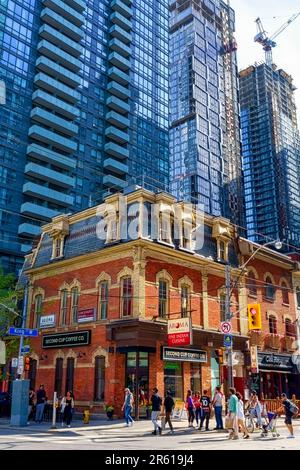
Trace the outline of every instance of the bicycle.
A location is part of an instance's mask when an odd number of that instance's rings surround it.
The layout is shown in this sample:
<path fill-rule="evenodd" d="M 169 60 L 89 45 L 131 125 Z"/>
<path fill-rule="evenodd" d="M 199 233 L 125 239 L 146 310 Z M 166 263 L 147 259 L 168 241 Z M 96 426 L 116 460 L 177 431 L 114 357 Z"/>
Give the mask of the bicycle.
<path fill-rule="evenodd" d="M 263 427 L 263 426 L 268 424 L 267 418 L 263 414 L 261 417 L 262 426 L 259 426 L 257 420 L 257 416 L 252 416 L 254 415 L 250 413 L 250 409 L 245 412 L 245 426 L 247 430 L 249 433 L 253 433 L 255 429 L 258 429 Z"/>

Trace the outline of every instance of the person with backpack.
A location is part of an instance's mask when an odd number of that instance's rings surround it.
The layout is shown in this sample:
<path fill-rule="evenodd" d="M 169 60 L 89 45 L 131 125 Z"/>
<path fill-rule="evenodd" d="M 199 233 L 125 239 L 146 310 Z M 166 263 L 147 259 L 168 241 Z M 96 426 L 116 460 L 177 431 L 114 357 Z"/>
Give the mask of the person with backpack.
<path fill-rule="evenodd" d="M 295 438 L 294 433 L 292 422 L 292 418 L 297 416 L 299 412 L 299 408 L 291 401 L 288 399 L 286 394 L 282 392 L 281 397 L 282 407 L 284 408 L 285 416 L 285 423 L 290 433 L 290 435 L 286 437 L 289 438 Z M 282 412 L 282 408 L 276 413 L 281 414 Z"/>
<path fill-rule="evenodd" d="M 158 425 L 157 421 L 161 411 L 162 399 L 158 394 L 158 390 L 155 386 L 152 391 L 153 393 L 151 397 L 152 410 L 151 415 L 151 420 L 154 426 L 154 430 L 152 433 L 153 435 L 157 435 L 157 431 L 158 432 L 160 436 L 162 432 L 162 428 Z"/>

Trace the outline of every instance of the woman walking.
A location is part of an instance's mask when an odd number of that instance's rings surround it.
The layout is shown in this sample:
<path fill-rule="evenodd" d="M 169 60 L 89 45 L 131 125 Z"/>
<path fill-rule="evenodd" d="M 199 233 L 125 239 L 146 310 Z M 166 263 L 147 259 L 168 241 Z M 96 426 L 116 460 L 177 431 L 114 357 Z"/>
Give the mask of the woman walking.
<path fill-rule="evenodd" d="M 195 418 L 195 408 L 192 396 L 192 391 L 190 390 L 187 391 L 186 402 L 186 406 L 188 413 L 188 425 L 189 427 L 193 427 L 193 422 Z"/>
<path fill-rule="evenodd" d="M 242 399 L 242 395 L 238 392 L 236 392 L 236 395 L 238 399 L 238 406 L 237 415 L 238 425 L 241 429 L 244 434 L 243 437 L 244 439 L 248 439 L 250 437 L 246 427 L 245 424 L 244 407 L 244 403 Z"/>
<path fill-rule="evenodd" d="M 125 388 L 125 397 L 124 402 L 122 407 L 122 411 L 124 411 L 124 414 L 126 422 L 126 426 L 132 426 L 133 424 L 133 420 L 131 416 L 131 414 L 133 406 L 133 395 L 130 390 L 129 388 Z"/>
<path fill-rule="evenodd" d="M 68 428 L 70 428 L 71 427 L 72 415 L 74 407 L 74 400 L 72 396 L 72 392 L 68 391 L 66 395 L 62 398 L 61 405 L 61 409 L 63 413 L 63 415 L 62 428 L 64 425 L 65 422 Z"/>

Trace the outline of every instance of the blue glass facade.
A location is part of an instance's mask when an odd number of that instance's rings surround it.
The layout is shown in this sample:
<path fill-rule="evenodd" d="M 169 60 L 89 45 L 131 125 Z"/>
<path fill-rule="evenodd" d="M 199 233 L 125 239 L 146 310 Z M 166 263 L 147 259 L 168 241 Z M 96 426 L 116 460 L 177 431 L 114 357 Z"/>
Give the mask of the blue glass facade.
<path fill-rule="evenodd" d="M 0 5 L 0 77 L 7 89 L 6 103 L 1 105 L 0 122 L 1 129 L 0 172 L 1 235 L 0 239 L 1 261 L 6 270 L 13 271 L 22 265 L 22 255 L 30 248 L 33 237 L 39 234 L 39 226 L 57 214 L 81 210 L 100 201 L 107 195 L 133 183 L 141 184 L 153 189 L 168 189 L 169 168 L 168 141 L 168 0 L 138 2 L 134 0 L 3 0 Z"/>
<path fill-rule="evenodd" d="M 285 242 L 284 249 L 300 246 L 300 146 L 297 125 L 295 102 L 293 94 L 294 88 L 291 77 L 282 70 L 274 70 L 265 64 L 261 64 L 257 66 L 252 66 L 240 72 L 241 125 L 242 129 L 243 161 L 244 166 L 246 215 L 248 238 L 258 242 L 279 239 Z"/>

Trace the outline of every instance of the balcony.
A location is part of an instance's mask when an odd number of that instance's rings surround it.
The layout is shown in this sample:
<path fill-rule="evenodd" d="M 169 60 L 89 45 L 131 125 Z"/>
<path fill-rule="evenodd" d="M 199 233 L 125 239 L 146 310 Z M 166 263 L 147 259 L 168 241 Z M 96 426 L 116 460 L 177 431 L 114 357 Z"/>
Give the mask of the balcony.
<path fill-rule="evenodd" d="M 105 175 L 103 178 L 103 183 L 106 187 L 119 190 L 123 189 L 127 186 L 127 182 L 116 177 L 111 175 Z"/>
<path fill-rule="evenodd" d="M 130 142 L 129 141 L 129 135 L 113 126 L 108 126 L 110 127 L 106 128 L 105 133 L 106 137 L 115 141 L 122 144 Z"/>
<path fill-rule="evenodd" d="M 25 167 L 25 174 L 29 176 L 38 178 L 39 180 L 43 180 L 48 182 L 53 183 L 64 188 L 71 188 L 75 186 L 75 179 L 69 176 L 50 169 L 44 166 L 32 162 L 28 162 Z"/>
<path fill-rule="evenodd" d="M 68 5 L 75 10 L 81 13 L 85 10 L 86 2 L 82 0 L 64 0 L 67 5 Z"/>
<path fill-rule="evenodd" d="M 74 120 L 79 117 L 80 114 L 79 109 L 69 104 L 42 90 L 36 90 L 32 96 L 32 102 L 41 106 L 44 106 L 52 110 L 57 112 L 66 117 Z"/>
<path fill-rule="evenodd" d="M 120 159 L 127 159 L 129 156 L 129 150 L 125 147 L 119 145 L 113 142 L 106 143 L 104 149 L 107 154 L 111 155 Z"/>
<path fill-rule="evenodd" d="M 265 335 L 265 347 L 268 348 L 276 350 L 279 350 L 281 345 L 281 336 L 278 334 L 269 333 Z"/>
<path fill-rule="evenodd" d="M 129 119 L 126 118 L 120 114 L 119 114 L 114 111 L 111 111 L 106 114 L 106 120 L 110 123 L 116 126 L 121 129 L 125 129 L 125 128 L 129 127 Z"/>
<path fill-rule="evenodd" d="M 37 69 L 50 75 L 56 79 L 60 80 L 66 84 L 74 88 L 79 86 L 81 81 L 80 77 L 72 72 L 53 61 L 43 56 L 42 56 L 37 59 L 36 64 Z"/>
<path fill-rule="evenodd" d="M 104 160 L 103 167 L 107 170 L 120 175 L 123 175 L 128 173 L 128 166 L 114 159 L 110 158 Z"/>
<path fill-rule="evenodd" d="M 73 205 L 74 201 L 73 197 L 55 190 L 50 189 L 46 186 L 44 186 L 30 182 L 26 182 L 23 187 L 23 194 L 30 196 L 37 197 L 44 200 L 52 202 L 65 207 Z"/>
<path fill-rule="evenodd" d="M 132 16 L 132 11 L 131 7 L 127 5 L 120 0 L 113 0 L 110 5 L 111 9 L 118 12 L 122 15 L 127 18 L 131 18 Z"/>
<path fill-rule="evenodd" d="M 27 155 L 35 158 L 44 162 L 51 163 L 60 168 L 65 169 L 76 169 L 76 160 L 66 156 L 62 155 L 47 148 L 41 146 L 37 144 L 31 143 L 27 148 Z"/>
<path fill-rule="evenodd" d="M 77 58 L 82 54 L 82 46 L 65 35 L 61 33 L 49 25 L 45 23 L 39 30 L 39 35 L 44 39 L 58 46 L 65 51 L 73 56 Z"/>
<path fill-rule="evenodd" d="M 281 342 L 282 348 L 284 351 L 291 352 L 295 351 L 297 349 L 296 338 L 293 336 L 283 336 Z"/>
<path fill-rule="evenodd" d="M 126 114 L 129 113 L 130 109 L 130 105 L 124 101 L 114 96 L 110 96 L 106 101 L 107 106 L 112 109 L 122 114 Z"/>
<path fill-rule="evenodd" d="M 61 136 L 53 132 L 43 128 L 37 125 L 34 125 L 29 128 L 28 135 L 33 139 L 46 143 L 46 144 L 55 146 L 55 147 L 64 151 L 68 153 L 74 153 L 77 149 L 77 143 L 67 138 Z"/>
<path fill-rule="evenodd" d="M 26 215 L 32 217 L 37 217 L 43 220 L 47 221 L 60 214 L 60 212 L 56 210 L 48 209 L 47 207 L 41 206 L 40 205 L 28 202 L 26 202 L 21 205 L 21 211 L 20 209 L 21 214 Z"/>
<path fill-rule="evenodd" d="M 107 89 L 108 92 L 118 97 L 118 98 L 126 100 L 127 99 L 130 97 L 130 93 L 129 89 L 126 88 L 114 81 L 113 81 L 108 84 Z"/>
<path fill-rule="evenodd" d="M 132 26 L 131 21 L 130 21 L 124 17 L 124 16 L 117 12 L 114 12 L 110 17 L 111 22 L 117 25 L 122 28 L 126 31 L 130 31 L 132 28 Z"/>
<path fill-rule="evenodd" d="M 50 9 L 54 11 L 58 14 L 60 15 L 68 21 L 79 27 L 83 25 L 84 23 L 84 16 L 76 10 L 66 4 L 66 2 L 59 0 L 43 0 L 43 4 Z"/>
<path fill-rule="evenodd" d="M 44 8 L 41 13 L 41 19 L 45 22 L 58 29 L 59 31 L 64 33 L 76 41 L 80 41 L 84 35 L 84 31 L 70 22 L 65 19 L 60 15 L 48 8 Z"/>
<path fill-rule="evenodd" d="M 109 41 L 109 47 L 114 51 L 124 56 L 125 57 L 129 57 L 131 54 L 131 48 L 125 45 L 123 42 L 116 38 L 114 38 Z"/>
<path fill-rule="evenodd" d="M 32 120 L 50 127 L 53 129 L 57 130 L 62 133 L 71 137 L 77 135 L 78 131 L 78 126 L 62 118 L 58 117 L 58 116 L 39 107 L 36 107 L 31 110 L 30 116 Z"/>
<path fill-rule="evenodd" d="M 81 68 L 81 62 L 77 59 L 76 59 L 71 55 L 65 52 L 61 49 L 53 45 L 49 42 L 44 39 L 38 43 L 37 48 L 39 52 L 49 58 L 59 62 L 62 65 L 74 72 L 78 72 Z"/>
<path fill-rule="evenodd" d="M 128 85 L 130 80 L 129 75 L 128 73 L 125 73 L 116 67 L 112 66 L 108 71 L 108 75 L 110 79 L 115 81 L 124 86 L 126 86 Z"/>
<path fill-rule="evenodd" d="M 34 237 L 40 235 L 41 231 L 40 227 L 29 223 L 23 223 L 19 225 L 18 230 L 18 234 L 21 235 L 30 237 Z"/>
<path fill-rule="evenodd" d="M 41 72 L 35 76 L 34 81 L 35 85 L 52 93 L 60 97 L 73 104 L 80 100 L 80 94 L 75 90 L 61 83 L 57 80 Z"/>
<path fill-rule="evenodd" d="M 132 39 L 132 35 L 128 32 L 124 30 L 124 29 L 117 25 L 113 25 L 109 30 L 110 35 L 113 37 L 115 37 L 127 44 L 131 43 Z"/>
<path fill-rule="evenodd" d="M 126 59 L 122 56 L 116 52 L 113 52 L 109 54 L 108 59 L 109 62 L 114 65 L 121 69 L 121 70 L 126 71 L 130 69 L 130 61 Z"/>

